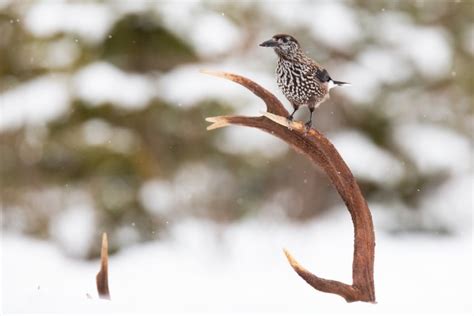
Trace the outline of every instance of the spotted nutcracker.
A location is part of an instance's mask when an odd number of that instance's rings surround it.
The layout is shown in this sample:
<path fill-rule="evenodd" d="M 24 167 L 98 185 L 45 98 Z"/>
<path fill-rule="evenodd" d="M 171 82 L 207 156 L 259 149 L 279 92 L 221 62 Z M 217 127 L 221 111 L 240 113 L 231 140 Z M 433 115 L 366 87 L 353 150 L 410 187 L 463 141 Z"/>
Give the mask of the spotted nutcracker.
<path fill-rule="evenodd" d="M 322 103 L 329 98 L 329 90 L 336 86 L 348 85 L 348 83 L 332 79 L 326 69 L 310 58 L 305 55 L 298 42 L 294 37 L 286 34 L 278 34 L 259 45 L 263 47 L 272 47 L 279 58 L 276 70 L 277 82 L 283 93 L 293 106 L 294 110 L 288 117 L 289 121 L 293 119 L 293 116 L 300 106 L 308 106 L 310 113 L 310 119 L 306 124 L 307 128 L 311 127 L 313 111 Z"/>

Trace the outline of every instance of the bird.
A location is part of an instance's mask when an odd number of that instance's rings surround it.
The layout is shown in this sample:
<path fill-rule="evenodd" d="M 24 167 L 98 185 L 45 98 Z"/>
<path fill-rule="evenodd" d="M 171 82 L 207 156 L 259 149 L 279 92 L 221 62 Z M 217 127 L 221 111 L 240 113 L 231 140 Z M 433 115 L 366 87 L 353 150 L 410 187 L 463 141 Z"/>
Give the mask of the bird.
<path fill-rule="evenodd" d="M 333 80 L 326 69 L 305 54 L 299 43 L 293 36 L 286 34 L 276 34 L 269 40 L 263 42 L 259 46 L 273 48 L 279 59 L 277 65 L 276 70 L 277 84 L 293 107 L 294 111 L 286 118 L 292 122 L 295 112 L 302 106 L 307 106 L 310 112 L 310 119 L 305 124 L 307 128 L 311 128 L 314 110 L 325 101 L 329 98 L 329 90 L 337 86 L 351 85 L 349 83 L 341 81 Z"/>

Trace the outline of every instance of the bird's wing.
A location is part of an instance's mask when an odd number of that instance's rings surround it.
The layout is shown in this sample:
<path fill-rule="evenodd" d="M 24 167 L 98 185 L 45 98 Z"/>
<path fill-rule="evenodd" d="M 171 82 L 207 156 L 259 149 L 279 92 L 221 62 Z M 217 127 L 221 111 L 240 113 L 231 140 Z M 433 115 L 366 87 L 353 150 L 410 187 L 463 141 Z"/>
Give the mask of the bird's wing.
<path fill-rule="evenodd" d="M 315 72 L 315 77 L 319 79 L 322 82 L 327 82 L 331 80 L 333 80 L 332 79 L 326 69 L 322 68 L 317 68 Z"/>

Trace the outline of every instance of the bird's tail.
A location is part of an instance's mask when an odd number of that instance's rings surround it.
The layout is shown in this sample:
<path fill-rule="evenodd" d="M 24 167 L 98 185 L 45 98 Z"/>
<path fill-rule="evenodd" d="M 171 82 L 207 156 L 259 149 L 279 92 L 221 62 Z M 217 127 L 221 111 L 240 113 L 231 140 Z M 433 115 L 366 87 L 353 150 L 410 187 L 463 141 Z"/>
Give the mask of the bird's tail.
<path fill-rule="evenodd" d="M 346 82 L 338 81 L 337 81 L 330 79 L 328 83 L 328 86 L 329 90 L 335 87 L 340 86 L 350 86 L 351 84 Z"/>
<path fill-rule="evenodd" d="M 334 85 L 341 86 L 347 85 L 350 86 L 351 84 L 347 82 L 345 82 L 333 80 Z"/>

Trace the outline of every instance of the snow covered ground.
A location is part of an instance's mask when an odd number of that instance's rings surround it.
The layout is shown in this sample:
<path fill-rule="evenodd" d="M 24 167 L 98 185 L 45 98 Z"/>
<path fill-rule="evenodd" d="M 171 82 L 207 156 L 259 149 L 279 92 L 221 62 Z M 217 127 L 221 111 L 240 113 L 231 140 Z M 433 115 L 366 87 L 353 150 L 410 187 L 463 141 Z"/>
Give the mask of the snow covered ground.
<path fill-rule="evenodd" d="M 2 242 L 2 313 L 37 313 L 41 312 L 82 313 L 145 313 L 168 314 L 182 313 L 193 314 L 318 314 L 470 314 L 472 310 L 472 235 L 469 231 L 457 236 L 448 237 L 418 234 L 393 235 L 377 232 L 375 272 L 377 304 L 357 303 L 348 304 L 340 297 L 315 291 L 296 275 L 287 262 L 282 252 L 283 247 L 287 247 L 301 264 L 320 276 L 347 282 L 351 281 L 352 247 L 352 226 L 348 213 L 341 209 L 335 215 L 303 224 L 285 224 L 258 219 L 228 226 L 223 226 L 195 220 L 182 222 L 173 227 L 168 239 L 132 246 L 110 257 L 109 278 L 112 301 L 98 300 L 95 285 L 95 278 L 99 265 L 97 261 L 91 262 L 76 261 L 65 257 L 50 243 L 38 241 L 4 232 Z"/>

